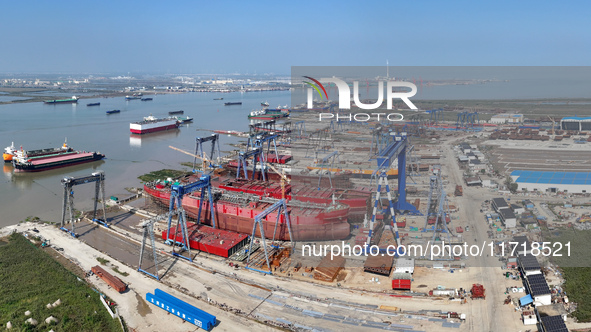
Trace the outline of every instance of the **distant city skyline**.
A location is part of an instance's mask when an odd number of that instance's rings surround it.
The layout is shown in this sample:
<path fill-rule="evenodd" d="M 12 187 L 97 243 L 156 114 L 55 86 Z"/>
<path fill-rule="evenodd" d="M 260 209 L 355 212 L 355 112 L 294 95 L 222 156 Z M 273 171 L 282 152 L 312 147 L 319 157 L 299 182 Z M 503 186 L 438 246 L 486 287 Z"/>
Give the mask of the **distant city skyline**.
<path fill-rule="evenodd" d="M 370 2 L 274 2 L 268 1 L 246 2 L 145 1 L 139 2 L 85 2 L 67 0 L 55 2 L 19 1 L 4 3 L 0 16 L 0 27 L 3 32 L 0 42 L 0 73 L 97 74 L 210 74 L 289 75 L 292 66 L 386 66 L 386 60 L 392 66 L 511 66 L 515 65 L 560 66 L 591 65 L 588 20 L 591 4 L 583 1 L 571 2 L 567 5 L 532 1 L 516 2 L 425 1 L 415 2 L 376 1 Z"/>

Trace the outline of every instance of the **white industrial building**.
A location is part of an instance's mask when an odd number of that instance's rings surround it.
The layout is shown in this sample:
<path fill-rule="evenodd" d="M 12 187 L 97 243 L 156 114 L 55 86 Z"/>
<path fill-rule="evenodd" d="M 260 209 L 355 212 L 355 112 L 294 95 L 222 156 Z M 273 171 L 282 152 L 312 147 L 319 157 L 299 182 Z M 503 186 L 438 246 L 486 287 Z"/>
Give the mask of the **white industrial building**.
<path fill-rule="evenodd" d="M 489 122 L 489 123 L 498 124 L 512 123 L 516 124 L 519 123 L 523 123 L 524 118 L 522 114 L 498 114 L 493 116 L 492 116 Z"/>
<path fill-rule="evenodd" d="M 557 192 L 576 193 L 587 193 L 591 192 L 591 172 L 560 172 L 532 171 L 516 170 L 511 173 L 512 180 L 518 184 L 518 190 L 523 191 Z"/>
<path fill-rule="evenodd" d="M 412 274 L 414 273 L 415 261 L 414 259 L 402 258 L 398 258 L 396 261 L 395 269 L 394 273 L 405 273 Z"/>

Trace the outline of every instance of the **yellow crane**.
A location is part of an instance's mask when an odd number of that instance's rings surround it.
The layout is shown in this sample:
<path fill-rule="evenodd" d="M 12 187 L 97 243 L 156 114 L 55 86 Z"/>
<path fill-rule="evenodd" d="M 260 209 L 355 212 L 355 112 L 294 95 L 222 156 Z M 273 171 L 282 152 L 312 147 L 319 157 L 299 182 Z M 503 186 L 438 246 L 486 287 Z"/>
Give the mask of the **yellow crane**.
<path fill-rule="evenodd" d="M 202 171 L 205 172 L 206 166 L 207 163 L 212 164 L 212 161 L 207 158 L 205 158 L 198 156 L 194 154 L 178 148 L 171 146 L 168 147 L 179 152 L 180 152 L 196 158 L 202 160 Z"/>

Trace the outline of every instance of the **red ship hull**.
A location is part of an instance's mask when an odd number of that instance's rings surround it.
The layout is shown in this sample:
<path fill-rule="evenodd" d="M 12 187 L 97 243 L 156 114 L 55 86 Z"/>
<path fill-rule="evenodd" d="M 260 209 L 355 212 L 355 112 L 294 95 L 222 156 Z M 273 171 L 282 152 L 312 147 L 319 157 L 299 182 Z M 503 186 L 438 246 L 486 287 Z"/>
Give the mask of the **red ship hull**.
<path fill-rule="evenodd" d="M 289 200 L 293 199 L 298 201 L 315 203 L 320 204 L 329 204 L 334 200 L 350 207 L 349 214 L 349 221 L 362 221 L 369 208 L 370 202 L 371 192 L 366 190 L 337 189 L 333 188 L 319 188 L 308 186 L 292 186 L 288 184 L 285 187 L 285 197 Z M 213 185 L 225 190 L 237 192 L 242 192 L 280 199 L 282 196 L 282 189 L 279 183 L 268 181 L 264 181 L 237 179 L 231 179 L 218 183 L 213 181 Z"/>
<path fill-rule="evenodd" d="M 147 129 L 143 130 L 130 129 L 130 132 L 134 134 L 145 134 L 150 133 L 167 130 L 178 128 L 178 124 L 176 125 L 171 125 L 154 128 Z"/>
<path fill-rule="evenodd" d="M 288 205 L 288 211 L 290 220 L 291 230 L 295 241 L 335 240 L 348 238 L 351 228 L 347 222 L 348 207 L 341 205 L 337 207 L 297 207 Z M 255 216 L 259 214 L 272 205 L 272 203 L 260 202 L 251 202 L 247 205 L 219 200 L 214 205 L 216 228 L 247 234 L 252 234 Z M 265 237 L 271 239 L 275 234 L 275 239 L 288 241 L 290 237 L 286 221 L 282 214 L 279 218 L 279 223 L 276 228 L 277 213 L 271 213 L 263 221 Z M 182 203 L 184 209 L 189 217 L 196 219 L 198 214 L 200 198 L 198 193 L 184 196 Z M 165 188 L 158 188 L 145 185 L 144 190 L 151 196 L 157 199 L 162 204 L 169 205 L 170 191 Z M 200 222 L 213 226 L 209 204 L 204 203 Z M 261 237 L 258 226 L 255 235 Z"/>

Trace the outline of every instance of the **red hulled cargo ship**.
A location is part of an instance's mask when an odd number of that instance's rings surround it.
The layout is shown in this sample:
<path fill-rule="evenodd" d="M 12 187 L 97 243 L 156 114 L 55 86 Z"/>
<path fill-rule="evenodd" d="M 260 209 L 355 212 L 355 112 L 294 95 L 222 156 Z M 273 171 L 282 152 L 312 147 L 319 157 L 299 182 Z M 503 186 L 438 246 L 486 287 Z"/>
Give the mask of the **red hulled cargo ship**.
<path fill-rule="evenodd" d="M 347 221 L 347 216 L 349 212 L 349 206 L 342 204 L 319 204 L 288 201 L 288 210 L 291 228 L 295 241 L 333 240 L 347 238 L 350 233 L 350 227 Z M 265 198 L 255 195 L 244 193 L 221 191 L 215 194 L 214 210 L 217 228 L 251 235 L 255 216 L 261 213 L 272 205 L 278 199 L 270 198 Z M 168 207 L 170 196 L 170 186 L 157 183 L 149 183 L 144 185 L 145 192 L 156 199 L 160 203 Z M 194 193 L 184 196 L 182 204 L 188 216 L 192 218 L 197 218 L 201 198 L 199 193 Z M 264 230 L 267 238 L 273 238 L 277 217 L 277 213 L 270 213 L 263 221 Z M 290 240 L 288 229 L 284 216 L 280 215 L 275 239 L 284 240 Z M 212 225 L 209 204 L 203 204 L 201 222 L 208 225 Z M 257 226 L 256 236 L 261 236 Z"/>
<path fill-rule="evenodd" d="M 350 208 L 348 217 L 350 222 L 357 221 L 362 221 L 368 210 L 370 203 L 371 191 L 367 189 L 353 189 L 319 188 L 315 186 L 293 185 L 285 184 L 285 199 L 321 204 L 329 204 L 333 201 L 348 205 Z M 213 182 L 213 185 L 221 189 L 229 191 L 249 193 L 265 197 L 269 197 L 278 199 L 282 198 L 282 189 L 279 183 L 267 181 L 236 179 L 229 179 L 219 182 Z"/>
<path fill-rule="evenodd" d="M 180 123 L 176 117 L 158 118 L 151 115 L 147 117 L 144 117 L 144 121 L 130 123 L 130 132 L 134 134 L 144 134 L 161 131 L 178 128 Z"/>
<path fill-rule="evenodd" d="M 34 172 L 70 166 L 85 163 L 96 161 L 103 159 L 105 155 L 98 152 L 75 151 L 64 144 L 64 150 L 59 150 L 52 154 L 44 154 L 33 156 L 28 155 L 26 151 L 18 151 L 12 162 L 16 172 Z"/>

